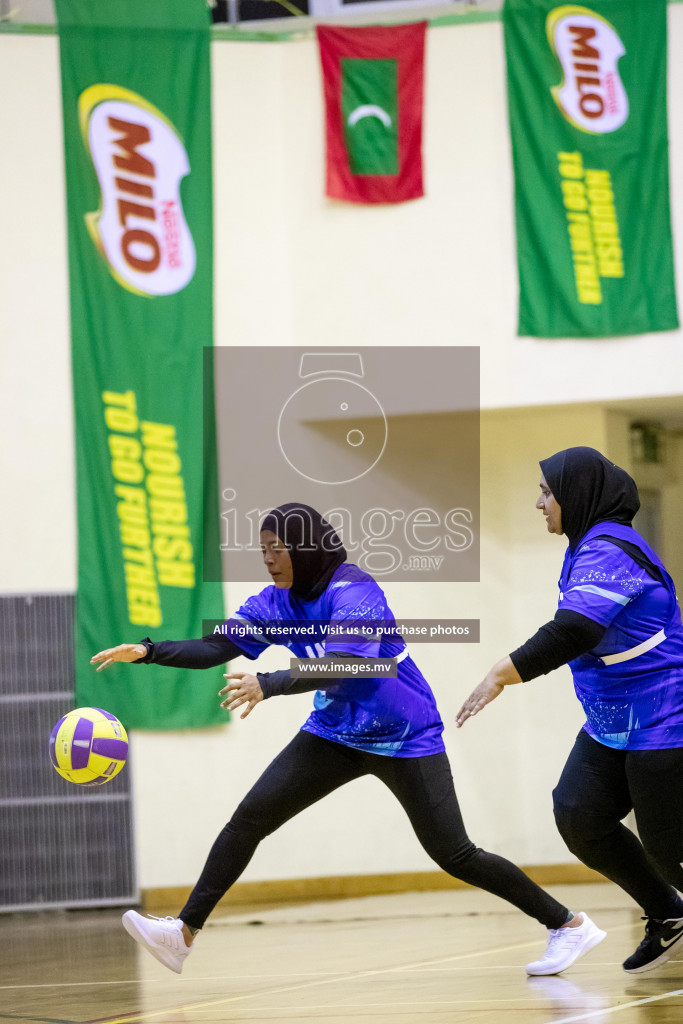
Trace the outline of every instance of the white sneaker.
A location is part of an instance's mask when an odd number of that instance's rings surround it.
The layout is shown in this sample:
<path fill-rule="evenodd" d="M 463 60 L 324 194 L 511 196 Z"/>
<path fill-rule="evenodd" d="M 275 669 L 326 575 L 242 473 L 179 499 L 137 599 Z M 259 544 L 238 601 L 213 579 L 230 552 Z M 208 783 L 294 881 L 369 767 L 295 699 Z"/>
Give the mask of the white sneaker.
<path fill-rule="evenodd" d="M 594 947 L 606 937 L 606 933 L 597 927 L 587 915 L 583 912 L 578 915 L 583 919 L 581 925 L 573 927 L 565 927 L 558 929 L 549 929 L 550 933 L 547 948 L 544 955 L 540 960 L 530 963 L 525 967 L 528 975 L 552 975 L 557 974 L 569 967 L 581 956 Z"/>
<path fill-rule="evenodd" d="M 183 921 L 171 917 L 159 918 L 149 915 L 145 917 L 132 910 L 123 914 L 122 921 L 127 932 L 156 959 L 175 973 L 180 974 L 185 960 L 190 953 L 192 947 L 186 945 L 182 931 Z"/>

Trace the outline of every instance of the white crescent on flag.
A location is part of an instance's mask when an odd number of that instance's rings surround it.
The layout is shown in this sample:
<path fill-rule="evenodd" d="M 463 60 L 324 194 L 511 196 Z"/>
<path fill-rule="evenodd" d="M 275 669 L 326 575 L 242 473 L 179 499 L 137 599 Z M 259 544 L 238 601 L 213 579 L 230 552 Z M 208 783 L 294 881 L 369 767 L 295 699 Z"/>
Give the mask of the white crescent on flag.
<path fill-rule="evenodd" d="M 388 129 L 392 124 L 392 120 L 389 114 L 382 108 L 376 105 L 371 104 L 358 106 L 349 116 L 347 122 L 349 127 L 353 127 L 360 120 L 367 117 L 377 117 Z"/>

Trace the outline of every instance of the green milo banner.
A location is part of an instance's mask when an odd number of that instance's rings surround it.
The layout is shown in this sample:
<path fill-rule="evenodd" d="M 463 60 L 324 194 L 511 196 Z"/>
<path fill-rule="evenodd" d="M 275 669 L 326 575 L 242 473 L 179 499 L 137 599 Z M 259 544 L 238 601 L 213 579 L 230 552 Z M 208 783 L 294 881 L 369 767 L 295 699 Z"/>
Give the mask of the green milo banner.
<path fill-rule="evenodd" d="M 212 345 L 212 209 L 209 14 L 205 0 L 56 0 L 61 56 L 67 200 L 78 517 L 77 672 L 77 704 L 101 707 L 119 716 L 126 727 L 157 729 L 200 727 L 226 720 L 217 698 L 222 669 L 199 671 L 117 664 L 97 675 L 89 663 L 92 654 L 119 643 L 200 636 L 202 619 L 223 617 L 221 584 L 202 584 L 204 518 L 217 530 L 216 480 L 203 476 L 202 358 L 204 346 Z"/>
<path fill-rule="evenodd" d="M 508 96 L 515 179 L 516 220 L 520 294 L 518 334 L 542 337 L 597 337 L 676 329 L 677 323 L 669 201 L 666 83 L 666 0 L 599 0 L 583 5 L 553 3 L 549 0 L 506 0 L 503 16 L 507 62 Z"/>

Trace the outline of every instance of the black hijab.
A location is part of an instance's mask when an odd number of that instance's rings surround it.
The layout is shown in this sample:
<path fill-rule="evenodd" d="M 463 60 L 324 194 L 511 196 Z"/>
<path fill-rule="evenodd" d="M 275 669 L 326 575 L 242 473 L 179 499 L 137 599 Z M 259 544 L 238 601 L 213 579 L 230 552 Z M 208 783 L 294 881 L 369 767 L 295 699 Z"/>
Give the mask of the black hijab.
<path fill-rule="evenodd" d="M 264 519 L 260 530 L 270 530 L 288 547 L 293 569 L 293 583 L 289 592 L 301 601 L 309 602 L 317 599 L 327 586 L 335 571 L 347 559 L 347 553 L 340 538 L 329 523 L 313 507 L 300 503 L 286 503 L 272 510 Z"/>
<path fill-rule="evenodd" d="M 611 462 L 595 449 L 587 447 L 574 447 L 561 451 L 539 463 L 548 486 L 561 508 L 561 520 L 563 532 L 567 535 L 570 547 L 574 546 L 591 527 L 601 522 L 613 522 L 630 525 L 640 506 L 636 484 L 628 473 Z"/>

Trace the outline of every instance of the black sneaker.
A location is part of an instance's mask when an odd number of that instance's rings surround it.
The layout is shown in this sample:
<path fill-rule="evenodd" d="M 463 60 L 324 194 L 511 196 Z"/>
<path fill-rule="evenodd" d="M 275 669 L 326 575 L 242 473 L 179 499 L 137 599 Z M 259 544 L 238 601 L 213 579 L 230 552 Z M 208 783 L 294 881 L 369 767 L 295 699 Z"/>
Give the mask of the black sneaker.
<path fill-rule="evenodd" d="M 642 919 L 647 921 L 644 938 L 634 953 L 623 962 L 623 969 L 628 973 L 635 974 L 644 973 L 657 967 L 671 959 L 675 952 L 683 949 L 683 918 L 660 920 L 651 917 Z"/>

